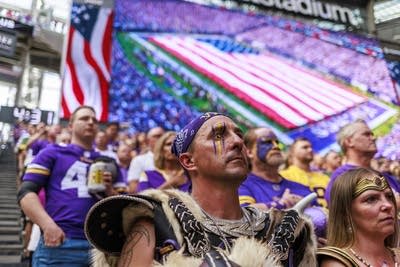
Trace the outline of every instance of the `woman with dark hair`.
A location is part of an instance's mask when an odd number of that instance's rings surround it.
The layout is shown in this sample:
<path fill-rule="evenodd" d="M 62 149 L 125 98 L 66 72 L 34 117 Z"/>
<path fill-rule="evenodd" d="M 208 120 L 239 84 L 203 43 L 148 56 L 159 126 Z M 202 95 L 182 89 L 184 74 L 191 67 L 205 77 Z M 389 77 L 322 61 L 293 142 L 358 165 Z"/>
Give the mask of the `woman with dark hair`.
<path fill-rule="evenodd" d="M 348 266 L 399 266 L 400 258 L 400 249 L 398 248 L 398 231 L 397 208 L 393 192 L 385 178 L 378 173 L 372 170 L 364 168 L 359 168 L 347 172 L 342 175 L 334 182 L 331 193 L 331 200 L 329 209 L 328 233 L 327 237 L 328 246 L 318 250 L 318 259 L 321 267 Z"/>
<path fill-rule="evenodd" d="M 148 189 L 163 189 L 174 188 L 179 189 L 183 191 L 189 191 L 190 184 L 189 180 L 184 173 L 184 171 L 175 155 L 171 151 L 171 147 L 174 140 L 176 136 L 176 132 L 168 131 L 161 136 L 157 141 L 155 145 L 154 152 L 154 162 L 156 169 L 154 170 L 143 172 L 139 180 L 138 192 Z"/>

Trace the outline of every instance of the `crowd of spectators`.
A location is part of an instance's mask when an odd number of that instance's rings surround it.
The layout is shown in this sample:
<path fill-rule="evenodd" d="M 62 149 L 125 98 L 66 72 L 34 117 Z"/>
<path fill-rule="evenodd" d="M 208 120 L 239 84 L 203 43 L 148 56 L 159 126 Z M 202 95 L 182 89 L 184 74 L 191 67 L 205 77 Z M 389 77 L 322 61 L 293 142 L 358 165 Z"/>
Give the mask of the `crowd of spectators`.
<path fill-rule="evenodd" d="M 115 29 L 122 31 L 134 31 L 157 32 L 220 34 L 250 41 L 259 41 L 272 51 L 301 62 L 307 66 L 337 77 L 348 83 L 368 91 L 385 101 L 397 103 L 398 101 L 393 89 L 389 72 L 383 57 L 383 52 L 375 39 L 344 32 L 336 32 L 322 29 L 312 25 L 293 20 L 272 16 L 263 15 L 252 12 L 245 12 L 217 7 L 200 5 L 178 1 L 164 1 L 152 0 L 150 1 L 116 1 L 116 12 Z M 369 75 L 365 69 L 374 70 L 375 75 Z M 220 21 L 229 21 L 229 23 L 220 23 Z"/>
<path fill-rule="evenodd" d="M 281 151 L 282 147 L 271 129 L 263 128 L 254 128 L 257 135 L 253 137 L 251 145 L 246 143 L 251 149 L 248 153 L 252 163 L 252 169 L 258 176 L 268 180 L 271 175 L 272 165 L 276 179 L 263 184 L 271 188 L 265 189 L 272 194 L 270 199 L 272 207 L 282 209 L 294 205 L 310 192 L 316 192 L 318 196 L 318 201 L 313 203 L 314 207 L 306 212 L 307 216 L 311 216 L 315 225 L 318 237 L 324 237 L 326 233 L 325 223 L 321 223 L 321 216 L 324 217 L 324 209 L 327 205 L 324 199 L 326 185 L 329 180 L 328 176 L 340 168 L 345 168 L 353 164 L 350 160 L 355 157 L 348 155 L 350 148 L 346 149 L 345 157 L 332 151 L 319 157 L 313 150 L 311 142 L 306 138 L 302 137 L 296 139 L 286 152 Z M 138 158 L 147 155 L 151 155 L 150 151 L 154 152 L 154 169 L 146 170 L 146 176 L 139 177 L 139 185 L 136 190 L 142 190 L 144 185 L 157 189 L 177 188 L 189 181 L 182 178 L 183 172 L 172 154 L 170 147 L 176 132 L 167 132 L 164 136 L 162 128 L 156 127 L 148 130 L 138 129 L 132 130 L 120 128 L 118 122 L 110 122 L 103 131 L 99 131 L 97 139 L 93 139 L 93 150 L 103 155 L 111 155 L 119 166 L 125 186 L 119 185 L 117 192 L 123 194 L 135 192 L 128 187 L 131 168 Z M 35 143 L 46 143 L 39 153 L 32 156 L 43 157 L 45 148 L 54 149 L 53 143 L 59 144 L 60 151 L 65 151 L 71 139 L 71 128 L 64 128 L 57 125 L 49 127 L 42 124 L 38 126 L 21 123 L 16 129 L 21 140 L 17 140 L 16 149 L 19 161 L 21 161 L 18 179 L 23 175 L 24 165 L 28 164 L 28 170 L 36 164 L 35 158 L 32 165 L 25 160 L 30 151 L 36 148 Z M 376 153 L 375 138 L 364 121 L 358 121 L 341 127 L 338 141 L 340 145 L 344 144 L 361 153 L 367 153 L 370 158 Z M 399 183 L 400 165 L 399 157 L 390 159 L 378 152 L 376 162 L 370 162 L 371 166 L 391 177 L 390 183 Z M 251 196 L 248 192 L 242 196 L 242 200 L 255 198 L 246 204 L 254 205 L 260 201 L 257 195 Z M 30 239 L 36 237 L 26 236 L 31 231 L 25 228 L 25 247 L 30 249 Z M 245 139 L 252 137 L 252 129 L 246 132 Z M 289 183 L 285 179 L 292 180 L 290 190 L 284 186 Z M 185 119 L 189 122 L 196 115 L 187 115 Z M 184 190 L 190 190 L 190 184 L 184 184 Z M 370 151 L 364 152 L 367 140 Z M 368 137 L 363 136 L 363 130 L 369 131 Z M 301 195 L 297 195 L 301 187 L 304 191 Z M 398 133 L 400 129 L 397 124 L 394 129 Z M 358 144 L 354 149 L 350 141 Z M 217 139 L 215 150 L 219 149 Z M 149 147 L 152 142 L 155 148 Z M 344 130 L 347 126 L 351 130 Z M 388 164 L 393 167 L 387 168 Z M 100 142 L 100 135 L 103 140 Z M 267 205 L 267 210 L 271 207 Z M 355 158 L 363 158 L 359 156 Z"/>
<path fill-rule="evenodd" d="M 378 157 L 384 157 L 389 159 L 392 160 L 400 159 L 400 152 L 398 148 L 398 144 L 400 143 L 400 123 L 396 123 L 392 128 L 391 132 L 385 136 L 377 140 L 378 152 L 377 158 Z"/>
<path fill-rule="evenodd" d="M 244 31 L 264 25 L 268 25 L 287 30 L 300 33 L 313 38 L 319 39 L 358 51 L 358 52 L 377 57 L 383 58 L 383 51 L 374 39 L 345 32 L 338 32 L 322 29 L 316 26 L 298 21 L 275 16 L 222 8 L 217 6 L 206 6 L 197 4 L 174 0 L 163 1 L 159 0 L 142 0 L 133 2 L 120 0 L 116 2 L 116 14 L 114 26 L 119 30 L 124 31 L 168 32 L 187 33 L 198 33 L 221 34 L 233 36 Z M 229 21 L 229 23 L 220 23 L 220 21 Z M 180 13 L 175 11 L 180 9 Z"/>
<path fill-rule="evenodd" d="M 347 83 L 359 87 L 372 93 L 384 101 L 397 103 L 397 98 L 393 86 L 388 68 L 384 59 L 371 56 L 315 38 L 311 38 L 303 34 L 271 26 L 264 26 L 238 35 L 237 38 L 251 42 L 255 41 L 262 44 L 271 51 L 290 58 L 312 68 L 341 79 Z M 374 76 L 369 74 L 374 72 Z"/>
<path fill-rule="evenodd" d="M 118 30 L 125 31 L 167 32 L 188 33 L 200 33 L 217 34 L 232 35 L 260 25 L 264 23 L 263 17 L 253 16 L 237 11 L 229 11 L 222 8 L 211 8 L 206 6 L 180 1 L 171 1 L 151 0 L 149 1 L 116 1 L 116 15 L 114 25 Z"/>
<path fill-rule="evenodd" d="M 115 73 L 110 92 L 111 98 L 111 119 L 127 122 L 134 128 L 148 129 L 157 124 L 162 126 L 166 129 L 175 130 L 185 124 L 185 116 L 192 114 L 197 114 L 198 111 L 212 110 L 225 113 L 230 112 L 221 102 L 220 98 L 211 89 L 207 88 L 204 84 L 194 80 L 184 71 L 180 65 L 173 65 L 160 58 L 156 51 L 148 50 L 142 48 L 137 45 L 132 48 L 130 57 L 131 56 L 146 69 L 141 71 L 133 67 L 132 62 L 126 63 L 127 59 L 124 54 L 121 44 L 116 42 L 114 46 L 114 55 L 117 60 L 115 64 L 117 72 Z M 151 113 L 142 112 L 140 115 L 135 113 L 142 110 L 147 110 L 155 106 L 160 109 L 160 106 L 167 106 L 169 111 L 157 109 L 157 113 Z M 238 118 L 241 124 L 251 127 L 249 122 Z M 248 49 L 247 47 L 241 46 L 236 46 L 235 49 Z M 220 45 L 225 45 L 232 48 L 231 43 L 223 43 Z M 162 90 L 171 90 L 168 94 Z M 159 119 L 156 117 L 167 118 L 169 119 Z M 232 118 L 237 116 L 231 114 Z M 154 114 L 158 115 L 153 119 Z M 155 79 L 159 83 L 154 83 Z M 142 88 L 140 91 L 136 88 Z M 139 111 L 136 108 L 141 107 Z M 175 75 L 179 76 L 178 80 Z"/>
<path fill-rule="evenodd" d="M 182 101 L 176 99 L 159 88 L 147 77 L 143 74 L 139 73 L 128 60 L 117 42 L 115 42 L 114 49 L 114 55 L 115 61 L 113 70 L 116 74 L 112 82 L 110 89 L 110 111 L 111 109 L 110 119 L 125 122 L 130 122 L 132 129 L 139 129 L 144 132 L 157 125 L 163 125 L 166 129 L 177 130 L 180 125 L 187 123 L 189 118 L 196 114 L 196 111 Z"/>

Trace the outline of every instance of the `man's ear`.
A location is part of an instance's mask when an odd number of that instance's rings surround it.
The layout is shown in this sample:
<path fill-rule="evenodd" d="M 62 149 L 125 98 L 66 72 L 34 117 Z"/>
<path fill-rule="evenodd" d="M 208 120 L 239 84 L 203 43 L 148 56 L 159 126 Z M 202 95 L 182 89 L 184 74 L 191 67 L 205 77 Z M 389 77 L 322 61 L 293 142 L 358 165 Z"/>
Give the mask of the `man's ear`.
<path fill-rule="evenodd" d="M 354 145 L 352 141 L 352 139 L 353 138 L 349 137 L 344 139 L 344 143 L 345 147 L 353 147 Z"/>
<path fill-rule="evenodd" d="M 192 170 L 196 169 L 196 166 L 193 160 L 192 154 L 188 152 L 186 152 L 181 154 L 180 153 L 179 158 L 180 164 L 187 170 Z"/>
<path fill-rule="evenodd" d="M 254 158 L 254 154 L 252 150 L 253 149 L 247 148 L 246 149 L 246 154 L 249 160 L 252 160 Z"/>

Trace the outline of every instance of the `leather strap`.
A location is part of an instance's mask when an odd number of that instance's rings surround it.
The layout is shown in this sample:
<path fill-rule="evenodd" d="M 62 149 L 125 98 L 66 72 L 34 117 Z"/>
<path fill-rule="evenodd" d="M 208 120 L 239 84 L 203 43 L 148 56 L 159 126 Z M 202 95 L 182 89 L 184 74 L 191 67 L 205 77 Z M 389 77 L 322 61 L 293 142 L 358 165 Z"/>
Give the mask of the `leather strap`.
<path fill-rule="evenodd" d="M 317 252 L 317 257 L 319 262 L 320 262 L 325 258 L 333 258 L 344 264 L 347 267 L 358 267 L 358 265 L 356 261 L 351 257 L 351 255 L 344 250 L 336 247 L 328 246 L 327 247 L 319 248 Z"/>

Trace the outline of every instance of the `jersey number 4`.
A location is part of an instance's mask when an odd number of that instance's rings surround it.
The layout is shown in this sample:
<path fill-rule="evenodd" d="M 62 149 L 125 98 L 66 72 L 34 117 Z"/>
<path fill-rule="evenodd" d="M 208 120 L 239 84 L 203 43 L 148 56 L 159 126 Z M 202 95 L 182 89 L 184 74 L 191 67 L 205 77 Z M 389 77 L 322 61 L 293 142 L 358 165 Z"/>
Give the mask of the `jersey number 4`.
<path fill-rule="evenodd" d="M 87 170 L 88 164 L 84 163 L 80 161 L 76 161 L 68 170 L 65 176 L 61 182 L 61 188 L 62 190 L 71 189 L 77 189 L 77 194 L 79 198 L 86 198 L 91 197 L 89 193 L 88 194 L 87 181 Z"/>

